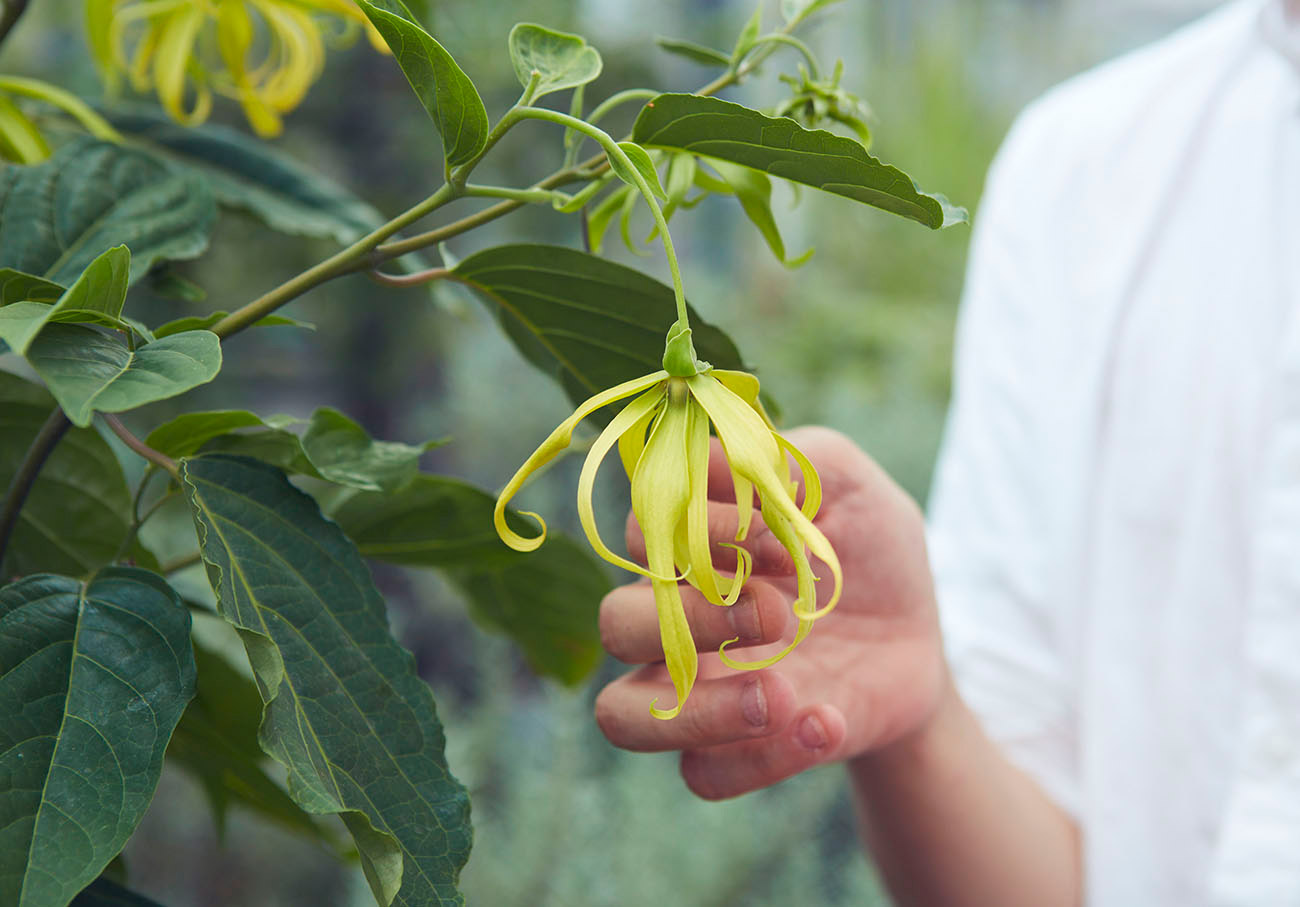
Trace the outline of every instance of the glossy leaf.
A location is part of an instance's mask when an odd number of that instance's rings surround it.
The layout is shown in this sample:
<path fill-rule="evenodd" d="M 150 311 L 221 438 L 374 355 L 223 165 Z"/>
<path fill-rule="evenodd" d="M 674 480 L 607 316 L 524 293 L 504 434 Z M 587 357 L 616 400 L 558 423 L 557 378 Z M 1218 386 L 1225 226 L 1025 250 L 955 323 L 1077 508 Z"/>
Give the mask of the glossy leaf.
<path fill-rule="evenodd" d="M 37 166 L 0 168 L 0 264 L 65 285 L 72 283 L 101 252 L 123 243 L 132 251 L 130 279 L 134 283 L 159 261 L 193 258 L 205 250 L 216 213 L 212 192 L 205 181 L 197 176 L 175 173 L 144 152 L 82 136 L 60 147 L 48 161 Z"/>
<path fill-rule="evenodd" d="M 653 195 L 660 200 L 666 200 L 667 196 L 660 182 L 658 174 L 652 161 L 646 150 L 633 142 L 621 142 L 617 144 L 632 164 L 632 171 L 618 158 L 607 155 L 607 159 L 613 172 L 624 182 L 640 191 L 636 177 L 637 173 L 647 183 Z"/>
<path fill-rule="evenodd" d="M 71 903 L 71 907 L 162 907 L 157 902 L 143 896 L 106 877 L 101 876 L 79 894 Z"/>
<path fill-rule="evenodd" d="M 35 575 L 0 589 L 0 786 L 6 793 L 0 801 L 0 903 L 21 907 L 64 905 L 95 879 L 122 848 L 153 797 L 167 743 L 194 689 L 195 669 L 189 642 L 190 615 L 161 576 L 134 568 L 107 568 L 86 584 L 55 575 Z"/>
<path fill-rule="evenodd" d="M 512 28 L 508 40 L 510 57 L 514 71 L 521 84 L 526 87 L 530 82 L 534 71 L 540 76 L 532 100 L 554 92 L 583 85 L 600 76 L 602 65 L 600 54 L 579 35 L 562 32 L 529 23 L 519 23 Z"/>
<path fill-rule="evenodd" d="M 608 576 L 586 548 L 554 532 L 537 552 L 517 553 L 502 543 L 492 524 L 494 496 L 466 483 L 441 476 L 422 475 L 398 494 L 361 493 L 349 496 L 330 515 L 352 539 L 364 556 L 404 566 L 441 568 L 467 595 L 473 616 L 494 631 L 515 640 L 536 672 L 573 685 L 586 678 L 598 663 L 601 652 L 596 621 L 600 601 L 610 587 Z M 507 518 L 518 531 L 531 531 L 527 522 L 512 511 Z"/>
<path fill-rule="evenodd" d="M 95 412 L 114 413 L 133 409 L 144 404 L 173 397 L 213 379 L 221 368 L 220 340 L 210 331 L 191 331 L 166 337 L 132 351 L 120 342 L 93 329 L 75 325 L 55 324 L 47 326 L 32 343 L 26 356 L 74 425 L 88 426 Z"/>
<path fill-rule="evenodd" d="M 735 163 L 862 202 L 911 219 L 935 229 L 967 220 L 966 212 L 941 196 L 922 193 L 905 173 L 874 158 L 857 141 L 822 130 L 807 130 L 789 118 L 772 118 L 744 106 L 714 98 L 683 94 L 663 94 L 647 104 L 638 116 L 633 131 L 633 139 L 644 146 L 687 151 Z"/>
<path fill-rule="evenodd" d="M 533 364 L 561 382 L 575 402 L 622 382 L 660 369 L 665 335 L 677 316 L 671 288 L 635 270 L 576 250 L 554 246 L 525 244 L 494 247 L 464 259 L 453 271 L 455 278 L 478 290 L 498 305 L 505 332 Z M 735 345 L 723 332 L 707 323 L 692 309 L 693 341 L 701 358 L 722 369 L 744 368 Z"/>
<path fill-rule="evenodd" d="M 726 67 L 730 65 L 730 58 L 726 53 L 687 40 L 663 37 L 656 37 L 655 42 L 661 49 L 699 64 L 707 66 Z"/>
<path fill-rule="evenodd" d="M 55 303 L 65 291 L 65 287 L 39 277 L 9 268 L 0 268 L 0 307 L 22 301 Z"/>
<path fill-rule="evenodd" d="M 167 751 L 167 757 L 195 776 L 209 798 L 219 837 L 224 837 L 226 813 L 232 804 L 241 806 L 296 833 L 332 843 L 332 839 L 312 817 L 303 811 L 282 787 L 266 773 L 267 758 L 257 741 L 263 704 L 255 683 L 222 657 L 195 643 L 194 652 L 198 672 L 197 693 L 179 722 Z"/>
<path fill-rule="evenodd" d="M 710 160 L 709 164 L 715 168 L 734 193 L 748 218 L 758 230 L 779 262 L 789 268 L 796 268 L 806 263 L 813 254 L 812 248 L 793 259 L 787 259 L 785 245 L 771 210 L 771 183 L 767 176 L 760 171 L 718 160 Z"/>
<path fill-rule="evenodd" d="M 209 329 L 230 313 L 224 310 L 217 310 L 202 316 L 186 316 L 163 324 L 154 329 L 155 336 L 159 338 L 188 331 Z M 316 325 L 281 315 L 268 315 L 253 323 L 253 327 L 288 326 L 314 330 Z"/>
<path fill-rule="evenodd" d="M 450 775 L 443 753 L 444 739 L 431 692 L 415 673 L 412 657 L 389 634 L 385 606 L 359 554 L 337 526 L 322 517 L 313 500 L 293 487 L 279 470 L 246 458 L 212 455 L 182 461 L 182 479 L 200 537 L 203 557 L 223 616 L 240 630 L 266 707 L 259 739 L 263 748 L 288 769 L 290 795 L 308 813 L 339 814 L 356 841 L 368 880 L 380 904 L 462 903 L 455 882 L 470 848 L 469 805 L 464 788 Z"/>
<path fill-rule="evenodd" d="M 488 120 L 486 110 L 475 86 L 445 49 L 417 23 L 400 0 L 355 0 L 387 43 L 400 67 L 441 135 L 447 166 L 456 166 L 474 157 L 485 145 L 488 132 Z"/>
<path fill-rule="evenodd" d="M 130 254 L 126 246 L 117 246 L 105 252 L 95 259 L 68 289 L 52 304 L 26 301 L 0 306 L 0 337 L 16 354 L 25 355 L 31 342 L 47 323 L 95 323 L 124 328 L 120 315 L 126 297 L 130 264 Z"/>
<path fill-rule="evenodd" d="M 113 112 L 109 119 L 130 141 L 156 157 L 203 176 L 220 204 L 249 212 L 274 230 L 289 234 L 331 238 L 342 244 L 354 241 L 384 221 L 377 210 L 329 178 L 310 169 L 291 156 L 235 130 L 215 124 L 181 127 L 155 108 L 136 106 Z"/>
<path fill-rule="evenodd" d="M 131 495 L 120 464 L 110 447 L 93 428 L 72 428 L 66 433 L 46 461 L 23 506 L 0 567 L 0 578 L 46 572 L 83 576 L 110 562 L 124 539 L 131 520 Z M 57 404 L 44 388 L 8 373 L 0 372 L 0 495 L 8 488 L 29 446 Z"/>

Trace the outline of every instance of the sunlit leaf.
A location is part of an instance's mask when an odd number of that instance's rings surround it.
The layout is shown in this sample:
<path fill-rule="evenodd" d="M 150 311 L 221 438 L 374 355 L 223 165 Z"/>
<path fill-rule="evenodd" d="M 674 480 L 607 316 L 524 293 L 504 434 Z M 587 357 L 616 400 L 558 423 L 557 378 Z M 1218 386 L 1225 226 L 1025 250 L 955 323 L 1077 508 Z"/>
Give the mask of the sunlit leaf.
<path fill-rule="evenodd" d="M 45 279 L 10 268 L 0 268 L 0 306 L 22 301 L 53 303 L 66 291 L 64 287 Z"/>
<path fill-rule="evenodd" d="M 535 71 L 540 76 L 533 99 L 558 91 L 583 85 L 598 77 L 602 69 L 602 60 L 595 48 L 590 46 L 583 37 L 527 23 L 518 23 L 511 29 L 508 41 L 512 65 L 520 84 L 527 87 Z"/>
<path fill-rule="evenodd" d="M 443 753 L 443 733 L 429 688 L 416 675 L 412 658 L 389 635 L 385 606 L 359 554 L 337 526 L 322 517 L 314 501 L 291 485 L 280 470 L 245 458 L 211 455 L 182 461 L 182 479 L 201 540 L 202 552 L 222 615 L 241 632 L 265 706 L 260 745 L 289 770 L 291 796 L 308 813 L 340 815 L 356 841 L 367 877 L 379 903 L 419 904 L 462 903 L 455 884 L 470 847 L 469 805 L 464 788 L 450 775 Z"/>
<path fill-rule="evenodd" d="M 400 67 L 440 133 L 448 166 L 456 166 L 474 157 L 485 145 L 488 132 L 488 120 L 486 110 L 475 86 L 445 49 L 423 29 L 399 0 L 355 0 L 386 41 Z"/>
<path fill-rule="evenodd" d="M 195 669 L 189 642 L 190 614 L 161 576 L 134 568 L 107 568 L 87 584 L 55 575 L 35 575 L 0 589 L 0 776 L 5 782 L 0 803 L 0 902 L 15 907 L 42 907 L 65 904 L 99 875 L 124 845 L 153 797 L 168 740 L 194 690 Z"/>
<path fill-rule="evenodd" d="M 822 130 L 807 130 L 789 118 L 771 118 L 753 109 L 715 98 L 683 94 L 663 94 L 645 105 L 634 124 L 633 139 L 644 146 L 688 151 L 742 165 L 852 199 L 904 216 L 936 229 L 966 220 L 967 214 L 942 196 L 922 193 L 905 173 L 872 157 L 857 141 Z"/>
<path fill-rule="evenodd" d="M 120 318 L 128 287 L 130 254 L 126 246 L 117 246 L 105 252 L 95 259 L 77 279 L 53 304 L 25 301 L 0 306 L 0 340 L 5 341 L 14 352 L 24 356 L 31 342 L 47 323 L 96 323 L 116 327 L 125 327 Z"/>
<path fill-rule="evenodd" d="M 88 426 L 95 412 L 115 413 L 132 409 L 147 403 L 172 397 L 212 380 L 221 368 L 220 340 L 210 331 L 191 331 L 166 337 L 131 350 L 122 343 L 91 328 L 76 325 L 54 324 L 47 326 L 32 343 L 26 356 L 74 425 Z"/>
<path fill-rule="evenodd" d="M 110 562 L 124 539 L 131 520 L 130 492 L 120 464 L 110 447 L 93 428 L 72 428 L 66 433 L 45 462 L 23 506 L 0 567 L 0 578 L 46 572 L 83 576 Z M 11 374 L 0 372 L 0 493 L 8 488 L 30 445 L 57 404 L 47 390 Z"/>

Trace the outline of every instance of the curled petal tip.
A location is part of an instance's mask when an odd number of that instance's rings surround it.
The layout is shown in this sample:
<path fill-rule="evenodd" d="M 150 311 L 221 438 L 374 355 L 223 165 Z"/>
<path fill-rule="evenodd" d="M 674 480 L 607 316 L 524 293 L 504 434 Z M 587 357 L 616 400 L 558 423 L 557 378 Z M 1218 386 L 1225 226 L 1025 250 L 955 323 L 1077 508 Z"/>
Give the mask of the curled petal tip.
<path fill-rule="evenodd" d="M 517 533 L 509 527 L 505 518 L 504 502 L 499 501 L 494 516 L 494 524 L 499 536 L 505 544 L 516 551 L 527 552 L 536 550 L 545 540 L 547 533 L 547 527 L 543 518 L 535 512 L 521 511 L 519 513 L 534 520 L 538 524 L 540 531 L 537 536 L 531 538 L 525 537 Z"/>
<path fill-rule="evenodd" d="M 650 713 L 654 718 L 662 720 L 669 720 L 676 717 L 682 709 L 682 704 L 680 703 L 670 710 L 658 709 L 655 704 L 658 700 L 657 696 L 650 704 Z"/>

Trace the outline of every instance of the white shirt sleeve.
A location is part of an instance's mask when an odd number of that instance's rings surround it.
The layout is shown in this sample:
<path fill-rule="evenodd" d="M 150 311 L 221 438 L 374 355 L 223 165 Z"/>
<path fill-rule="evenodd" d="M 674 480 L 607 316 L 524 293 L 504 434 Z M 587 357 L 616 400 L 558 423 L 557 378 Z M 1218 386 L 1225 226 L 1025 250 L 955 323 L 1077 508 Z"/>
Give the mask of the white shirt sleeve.
<path fill-rule="evenodd" d="M 1048 568 L 1053 537 L 1051 488 L 1046 477 L 1052 405 L 1050 387 L 1054 302 L 1052 294 L 1055 271 L 1048 196 L 1042 184 L 1057 158 L 1053 129 L 1031 110 L 1014 127 L 991 170 L 973 236 L 966 285 L 957 333 L 953 400 L 930 502 L 930 547 L 948 656 L 960 693 L 1010 759 L 1033 777 L 1072 815 L 1078 812 L 1076 699 L 1061 633 L 1062 621 Z"/>

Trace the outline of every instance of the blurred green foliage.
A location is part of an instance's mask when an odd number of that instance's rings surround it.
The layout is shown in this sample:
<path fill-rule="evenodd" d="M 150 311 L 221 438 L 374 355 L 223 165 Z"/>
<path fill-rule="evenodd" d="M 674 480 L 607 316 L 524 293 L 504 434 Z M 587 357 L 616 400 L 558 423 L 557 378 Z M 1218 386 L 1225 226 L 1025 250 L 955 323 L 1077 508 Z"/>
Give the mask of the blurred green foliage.
<path fill-rule="evenodd" d="M 477 837 L 463 883 L 470 903 L 495 907 L 563 905 L 867 904 L 884 902 L 855 838 L 841 774 L 832 767 L 737 801 L 706 805 L 685 792 L 671 756 L 631 755 L 608 747 L 589 716 L 596 685 L 577 695 L 535 681 L 508 646 L 473 628 L 455 591 L 429 576 L 376 566 L 376 578 L 394 609 L 393 622 L 444 706 L 451 766 L 471 788 Z M 784 411 L 786 426 L 817 421 L 844 431 L 870 451 L 911 494 L 924 501 L 947 400 L 952 330 L 969 236 L 964 226 L 937 233 L 840 199 L 780 188 L 773 205 L 792 254 L 816 247 L 812 261 L 798 271 L 781 268 L 730 198 L 712 198 L 673 221 L 689 295 L 704 317 L 729 331 Z M 307 416 L 316 406 L 335 406 L 379 437 L 410 441 L 450 436 L 424 463 L 492 488 L 499 485 L 570 407 L 561 392 L 520 359 L 476 301 L 453 292 L 394 291 L 352 276 L 314 291 L 285 311 L 321 326 L 315 334 L 291 327 L 261 328 L 228 345 L 233 367 L 185 401 Z M 844 86 L 871 102 L 874 153 L 976 213 L 985 170 L 1017 107 L 1131 35 L 1109 20 L 1105 44 L 1078 23 L 1076 4 L 1050 0 L 881 0 L 839 5 L 808 37 L 828 61 L 845 58 Z M 370 900 L 359 871 L 342 871 L 322 849 L 234 810 L 220 847 L 199 789 L 169 773 L 125 860 L 134 887 L 173 907 L 364 904 Z M 335 55 L 304 107 L 288 119 L 280 147 L 334 176 L 387 213 L 401 209 L 441 181 L 439 141 L 394 64 L 360 44 Z M 605 73 L 588 90 L 588 105 L 620 89 L 642 85 L 685 91 L 708 80 L 709 71 L 652 47 L 633 0 L 442 0 L 428 4 L 434 33 L 461 61 L 495 116 L 519 93 L 504 46 L 516 20 L 583 33 L 605 55 Z M 224 216 L 207 257 L 177 270 L 208 292 L 202 305 L 139 292 L 132 309 L 151 322 L 235 307 L 323 257 L 329 243 L 277 237 L 243 217 Z M 92 97 L 98 89 L 86 57 L 77 0 L 39 0 L 6 47 L 0 69 L 45 77 Z M 555 168 L 564 152 L 554 131 L 535 124 L 512 133 L 484 168 L 483 181 L 523 185 Z M 726 47 L 753 7 L 738 0 L 673 0 L 662 5 L 663 33 Z M 576 219 L 532 208 L 454 243 L 457 257 L 502 240 L 580 243 Z M 574 527 L 572 457 L 529 492 L 530 503 Z M 738 96 L 753 104 L 780 96 L 779 72 L 795 73 L 795 60 L 782 56 Z M 626 486 L 610 480 L 598 489 L 610 503 L 601 519 L 617 539 L 626 505 Z M 664 278 L 661 254 L 641 260 L 616 247 L 613 256 Z M 208 644 L 232 652 L 228 630 L 199 621 Z M 161 404 L 131 427 L 144 434 L 171 414 Z M 235 105 L 220 105 L 216 118 L 243 129 Z"/>

